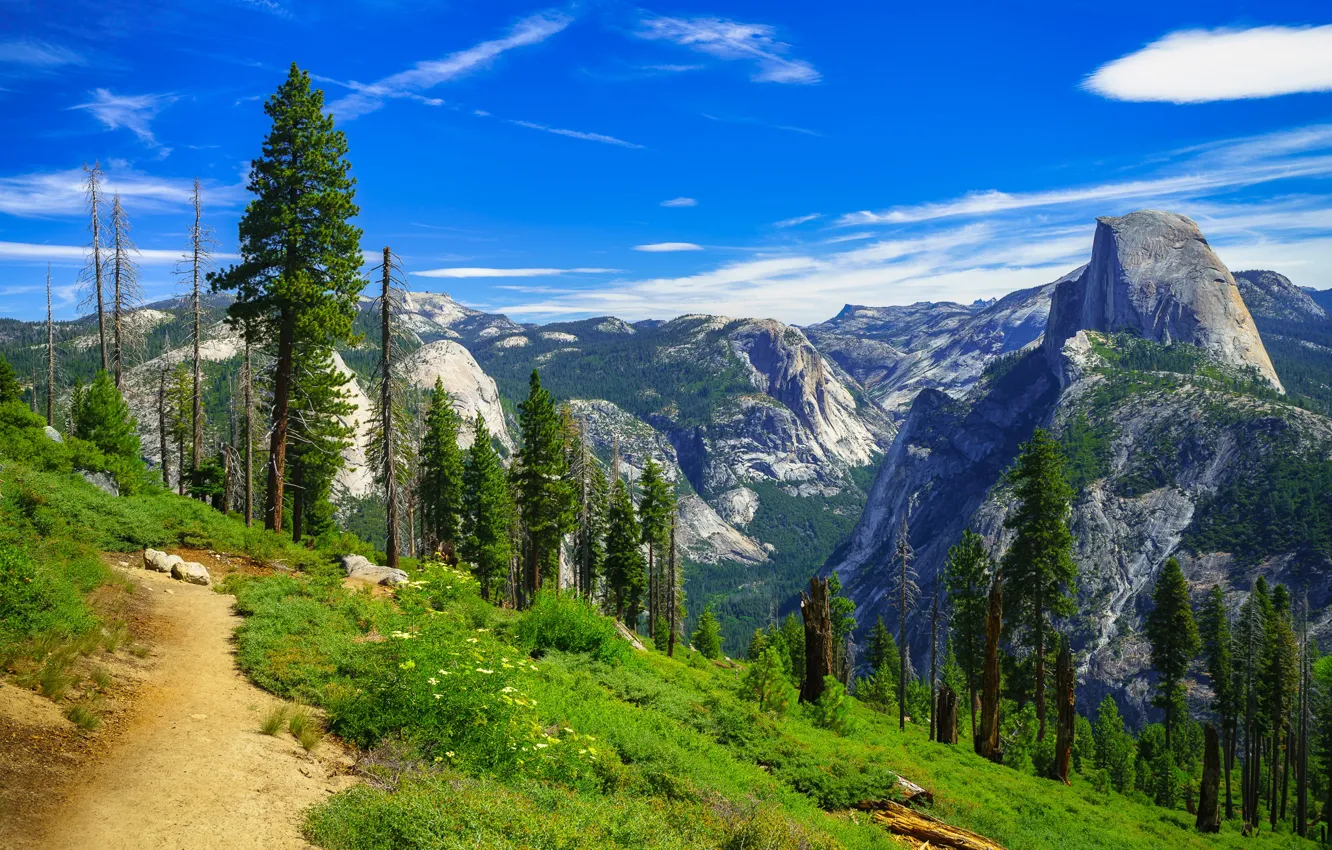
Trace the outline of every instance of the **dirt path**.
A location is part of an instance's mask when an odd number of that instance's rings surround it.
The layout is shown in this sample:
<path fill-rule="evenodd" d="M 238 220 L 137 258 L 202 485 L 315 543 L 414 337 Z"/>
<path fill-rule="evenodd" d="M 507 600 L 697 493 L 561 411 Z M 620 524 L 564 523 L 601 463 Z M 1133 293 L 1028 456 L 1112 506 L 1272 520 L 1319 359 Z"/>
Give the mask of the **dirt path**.
<path fill-rule="evenodd" d="M 54 807 L 43 835 L 34 836 L 32 846 L 57 850 L 152 850 L 210 848 L 308 848 L 299 831 L 303 809 L 354 782 L 346 770 L 351 761 L 335 743 L 324 741 L 308 754 L 286 733 L 271 738 L 258 732 L 262 717 L 278 700 L 249 684 L 236 669 L 230 637 L 239 620 L 232 610 L 232 597 L 172 580 L 165 575 L 134 569 L 127 574 L 149 598 L 154 630 L 152 663 L 147 666 L 124 725 L 108 749 L 78 773 L 68 799 Z"/>

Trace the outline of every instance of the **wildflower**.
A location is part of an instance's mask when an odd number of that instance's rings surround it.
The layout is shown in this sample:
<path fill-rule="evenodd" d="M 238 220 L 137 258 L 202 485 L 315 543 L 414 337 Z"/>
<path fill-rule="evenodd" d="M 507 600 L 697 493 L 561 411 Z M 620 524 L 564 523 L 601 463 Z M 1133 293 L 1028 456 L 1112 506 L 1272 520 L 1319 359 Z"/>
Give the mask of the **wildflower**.
<path fill-rule="evenodd" d="M 507 686 L 502 689 L 502 693 L 512 693 L 516 692 L 516 688 L 511 686 Z"/>
<path fill-rule="evenodd" d="M 455 753 L 452 751 L 446 751 L 445 756 L 451 759 L 455 758 Z"/>
<path fill-rule="evenodd" d="M 429 684 L 433 686 L 438 684 L 438 679 L 432 676 L 427 680 Z"/>
<path fill-rule="evenodd" d="M 466 642 L 474 644 L 478 642 L 478 638 L 468 638 Z"/>
<path fill-rule="evenodd" d="M 476 672 L 487 674 L 493 674 L 495 670 L 491 669 L 481 668 L 476 668 Z"/>

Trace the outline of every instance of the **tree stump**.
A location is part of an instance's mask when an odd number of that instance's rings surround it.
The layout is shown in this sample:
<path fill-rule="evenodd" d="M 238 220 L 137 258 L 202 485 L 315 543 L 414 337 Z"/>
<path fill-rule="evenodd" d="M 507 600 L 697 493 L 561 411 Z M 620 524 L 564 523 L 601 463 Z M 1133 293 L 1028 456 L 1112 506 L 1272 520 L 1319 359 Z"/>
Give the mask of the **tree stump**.
<path fill-rule="evenodd" d="M 999 710 L 1001 681 L 1000 676 L 999 646 L 1002 624 L 1002 601 L 1003 581 L 1002 576 L 996 575 L 992 584 L 989 598 L 986 622 L 986 644 L 982 678 L 981 721 L 975 744 L 975 750 L 979 755 L 997 763 L 1003 761 L 1000 745 Z"/>
<path fill-rule="evenodd" d="M 1052 778 L 1068 784 L 1069 778 L 1072 746 L 1075 733 L 1076 707 L 1075 698 L 1075 676 L 1067 637 L 1061 637 L 1059 653 L 1056 666 L 1056 683 L 1057 717 L 1055 758 L 1052 767 Z"/>
<path fill-rule="evenodd" d="M 937 719 L 936 740 L 941 743 L 952 744 L 957 744 L 957 716 L 958 698 L 956 693 L 948 685 L 944 685 L 939 688 L 936 713 Z"/>
<path fill-rule="evenodd" d="M 833 655 L 834 643 L 832 631 L 829 584 L 828 580 L 811 577 L 809 594 L 801 592 L 801 608 L 805 633 L 805 679 L 801 689 L 800 698 L 802 702 L 816 702 L 824 691 L 824 677 L 830 675 L 833 669 Z"/>
<path fill-rule="evenodd" d="M 1219 805 L 1219 791 L 1221 772 L 1221 761 L 1217 730 L 1211 723 L 1205 725 L 1203 769 L 1196 822 L 1196 828 L 1202 833 L 1218 833 L 1220 828 Z"/>

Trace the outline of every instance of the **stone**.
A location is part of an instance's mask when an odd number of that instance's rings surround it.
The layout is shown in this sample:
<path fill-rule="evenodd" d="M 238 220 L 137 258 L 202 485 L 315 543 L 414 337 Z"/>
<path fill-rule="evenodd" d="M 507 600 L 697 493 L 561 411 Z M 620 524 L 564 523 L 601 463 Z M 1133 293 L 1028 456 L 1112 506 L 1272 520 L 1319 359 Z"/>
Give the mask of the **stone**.
<path fill-rule="evenodd" d="M 44 434 L 51 440 L 58 443 L 63 443 L 63 438 L 59 431 L 50 425 L 44 426 Z"/>
<path fill-rule="evenodd" d="M 148 570 L 165 573 L 171 573 L 174 565 L 184 561 L 178 556 L 149 548 L 144 550 L 143 559 L 144 568 Z"/>
<path fill-rule="evenodd" d="M 171 574 L 174 579 L 197 585 L 206 586 L 210 585 L 211 581 L 208 570 L 202 565 L 196 562 L 188 562 L 178 558 L 171 568 Z"/>
<path fill-rule="evenodd" d="M 91 472 L 84 470 L 79 473 L 86 481 L 109 495 L 116 496 L 120 495 L 118 485 L 115 480 L 110 474 L 103 472 Z"/>
<path fill-rule="evenodd" d="M 409 577 L 405 571 L 388 567 L 375 565 L 365 557 L 358 555 L 345 555 L 343 559 L 345 573 L 348 578 L 388 586 L 403 584 L 409 581 Z"/>

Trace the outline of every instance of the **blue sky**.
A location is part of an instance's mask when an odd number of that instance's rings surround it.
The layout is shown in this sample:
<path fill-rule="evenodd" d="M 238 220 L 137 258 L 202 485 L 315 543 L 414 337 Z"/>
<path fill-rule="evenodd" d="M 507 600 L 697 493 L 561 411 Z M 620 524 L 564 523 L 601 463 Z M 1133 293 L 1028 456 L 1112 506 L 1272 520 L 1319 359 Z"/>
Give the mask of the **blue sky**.
<path fill-rule="evenodd" d="M 79 167 L 98 158 L 133 223 L 149 298 L 174 293 L 173 264 L 184 247 L 189 186 L 198 176 L 223 252 L 234 250 L 247 166 L 267 128 L 261 106 L 294 61 L 314 74 L 349 142 L 367 251 L 390 245 L 403 258 L 413 289 L 449 292 L 466 304 L 531 321 L 608 314 L 634 319 L 701 312 L 774 317 L 800 324 L 824 320 L 843 305 L 985 298 L 1048 281 L 1086 259 L 1095 217 L 1153 206 L 1192 215 L 1231 268 L 1274 267 L 1302 285 L 1332 288 L 1332 8 L 1318 2 L 957 3 L 656 2 L 469 2 L 250 0 L 108 3 L 0 1 L 0 106 L 7 118 L 0 159 L 0 316 L 44 316 L 43 282 L 51 261 L 58 317 L 75 316 L 87 229 Z"/>

